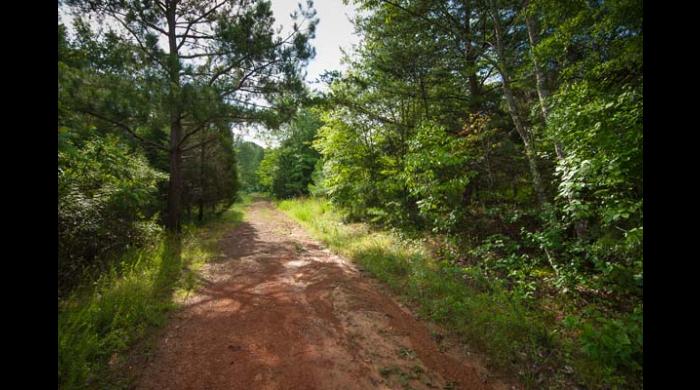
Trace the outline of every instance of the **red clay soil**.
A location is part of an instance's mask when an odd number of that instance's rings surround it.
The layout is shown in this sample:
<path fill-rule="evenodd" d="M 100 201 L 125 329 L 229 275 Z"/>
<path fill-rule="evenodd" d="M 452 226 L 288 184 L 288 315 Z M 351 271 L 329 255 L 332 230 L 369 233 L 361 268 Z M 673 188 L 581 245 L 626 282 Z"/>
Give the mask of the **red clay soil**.
<path fill-rule="evenodd" d="M 355 265 L 325 249 L 300 227 L 268 202 L 256 201 L 248 208 L 246 220 L 226 234 L 221 243 L 224 259 L 209 264 L 203 273 L 202 286 L 170 320 L 152 356 L 142 369 L 136 385 L 138 389 L 455 389 L 505 389 L 510 387 L 490 377 L 478 362 L 464 354 L 446 352 L 436 342 L 428 326 L 395 301 L 377 282 L 361 273 Z"/>

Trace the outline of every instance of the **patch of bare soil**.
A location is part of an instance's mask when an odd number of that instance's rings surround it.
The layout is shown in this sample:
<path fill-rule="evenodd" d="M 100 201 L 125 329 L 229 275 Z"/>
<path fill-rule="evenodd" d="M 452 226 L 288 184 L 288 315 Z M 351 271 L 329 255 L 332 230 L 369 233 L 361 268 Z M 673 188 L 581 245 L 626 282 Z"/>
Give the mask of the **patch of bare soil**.
<path fill-rule="evenodd" d="M 168 324 L 153 354 L 140 371 L 136 385 L 138 389 L 501 389 L 511 388 L 489 376 L 476 359 L 440 347 L 430 329 L 399 304 L 375 281 L 365 276 L 349 261 L 333 254 L 309 237 L 304 230 L 268 202 L 258 201 L 249 207 L 245 221 L 222 239 L 223 260 L 209 264 L 203 273 L 202 288 L 189 298 Z"/>

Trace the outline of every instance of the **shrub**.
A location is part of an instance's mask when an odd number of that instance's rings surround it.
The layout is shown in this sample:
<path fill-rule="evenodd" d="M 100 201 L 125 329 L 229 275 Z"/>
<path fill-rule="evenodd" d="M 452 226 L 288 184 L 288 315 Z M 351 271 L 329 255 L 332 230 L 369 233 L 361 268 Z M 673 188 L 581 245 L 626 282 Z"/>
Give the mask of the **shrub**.
<path fill-rule="evenodd" d="M 103 269 L 111 256 L 131 247 L 138 246 L 150 241 L 161 231 L 157 223 L 157 184 L 167 176 L 150 167 L 143 157 L 131 151 L 115 137 L 91 138 L 78 147 L 69 140 L 63 142 L 64 147 L 59 152 L 59 205 L 58 224 L 59 246 L 59 294 L 63 293 L 78 282 L 84 274 L 96 268 Z"/>

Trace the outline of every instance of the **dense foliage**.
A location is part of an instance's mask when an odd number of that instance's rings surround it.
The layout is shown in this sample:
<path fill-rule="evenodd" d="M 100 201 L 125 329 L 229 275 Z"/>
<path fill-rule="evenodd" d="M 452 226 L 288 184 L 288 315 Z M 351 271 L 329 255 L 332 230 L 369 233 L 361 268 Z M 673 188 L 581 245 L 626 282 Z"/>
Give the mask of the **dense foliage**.
<path fill-rule="evenodd" d="M 285 129 L 281 145 L 277 148 L 267 151 L 258 169 L 259 182 L 263 190 L 279 198 L 287 198 L 309 194 L 309 187 L 312 183 L 314 170 L 316 169 L 320 154 L 311 145 L 321 124 L 318 113 L 314 109 L 301 110 Z"/>
<path fill-rule="evenodd" d="M 217 141 L 206 145 L 201 143 L 198 147 L 182 155 L 185 162 L 183 169 L 184 182 L 183 195 L 183 203 L 188 211 L 188 216 L 192 215 L 192 208 L 197 207 L 197 219 L 202 221 L 205 208 L 210 208 L 212 212 L 223 212 L 235 201 L 239 187 L 238 168 L 231 131 L 223 127 L 219 132 Z"/>
<path fill-rule="evenodd" d="M 228 130 L 233 123 L 262 123 L 274 129 L 294 114 L 296 104 L 306 94 L 301 75 L 304 64 L 316 54 L 308 41 L 314 36 L 317 20 L 310 0 L 293 13 L 293 31 L 284 37 L 276 30 L 270 2 L 253 0 L 210 2 L 197 0 L 131 1 L 66 0 L 67 4 L 76 15 L 79 34 L 88 41 L 83 43 L 94 55 L 95 61 L 87 66 L 103 82 L 80 76 L 71 80 L 72 84 L 86 86 L 93 91 L 74 105 L 71 110 L 105 121 L 145 143 L 165 153 L 168 176 L 167 206 L 164 221 L 168 231 L 180 231 L 182 213 L 193 196 L 201 198 L 208 196 L 191 194 L 198 191 L 187 187 L 185 167 L 188 152 L 206 144 L 219 142 L 221 129 Z M 87 24 L 83 22 L 83 17 L 92 17 L 100 26 L 101 34 L 92 34 Z M 148 140 L 144 132 L 157 136 L 158 141 Z"/>
<path fill-rule="evenodd" d="M 132 246 L 140 246 L 152 239 L 160 230 L 155 217 L 159 210 L 157 200 L 158 184 L 165 180 L 165 175 L 151 167 L 143 156 L 132 152 L 114 136 L 103 139 L 89 139 L 78 145 L 72 139 L 62 139 L 62 147 L 59 151 L 59 207 L 58 224 L 59 246 L 59 290 L 64 291 L 79 281 L 85 271 L 103 270 L 110 255 L 118 253 Z"/>
<path fill-rule="evenodd" d="M 591 364 L 577 366 L 575 380 L 594 386 L 617 385 L 635 386 L 641 379 L 643 190 L 642 173 L 642 2 L 625 0 L 594 2 L 508 1 L 356 0 L 356 5 L 363 11 L 354 23 L 364 38 L 346 73 L 330 77 L 328 103 L 322 115 L 324 124 L 314 145 L 322 155 L 321 191 L 350 218 L 365 219 L 414 235 L 432 235 L 442 258 L 494 283 L 505 282 L 512 294 L 568 319 L 556 324 L 562 333 L 573 334 L 584 360 L 563 357 L 561 369 L 567 362 L 588 360 Z"/>
<path fill-rule="evenodd" d="M 225 1 L 214 4 L 198 1 L 110 1 L 70 0 L 61 4 L 61 12 L 74 14 L 74 23 L 70 26 L 59 25 L 59 157 L 61 167 L 59 225 L 61 285 L 68 284 L 68 279 L 80 279 L 83 272 L 132 245 L 142 245 L 161 224 L 170 232 L 180 231 L 183 211 L 187 217 L 202 220 L 206 212 L 222 212 L 233 202 L 240 187 L 237 161 L 230 129 L 233 124 L 262 123 L 271 128 L 277 127 L 295 113 L 295 105 L 306 94 L 300 75 L 305 62 L 315 54 L 308 40 L 313 37 L 316 22 L 311 2 L 294 13 L 293 19 L 304 22 L 283 38 L 276 33 L 269 1 Z M 246 187 L 255 186 L 254 182 L 245 181 Z"/>
<path fill-rule="evenodd" d="M 253 142 L 238 140 L 236 143 L 236 155 L 237 153 L 239 163 L 238 168 L 241 187 L 241 190 L 248 193 L 262 191 L 262 188 L 259 182 L 257 171 L 265 154 L 265 149 Z"/>
<path fill-rule="evenodd" d="M 59 291 L 62 295 L 85 278 L 98 275 L 116 257 L 128 248 L 141 246 L 152 240 L 161 229 L 167 207 L 168 152 L 162 119 L 166 115 L 150 102 L 158 99 L 159 82 L 149 76 L 149 71 L 139 63 L 128 45 L 119 44 L 109 32 L 103 36 L 91 30 L 88 25 L 78 20 L 75 27 L 75 36 L 70 40 L 64 26 L 59 25 L 59 133 Z M 234 201 L 238 187 L 236 163 L 231 134 L 224 121 L 213 124 L 183 141 L 183 205 L 188 211 L 197 206 L 200 220 L 205 208 L 210 211 L 224 210 Z M 210 109 L 221 108 L 222 103 L 209 105 Z M 131 90 L 138 82 L 144 85 Z M 191 94 L 200 93 L 192 89 Z"/>

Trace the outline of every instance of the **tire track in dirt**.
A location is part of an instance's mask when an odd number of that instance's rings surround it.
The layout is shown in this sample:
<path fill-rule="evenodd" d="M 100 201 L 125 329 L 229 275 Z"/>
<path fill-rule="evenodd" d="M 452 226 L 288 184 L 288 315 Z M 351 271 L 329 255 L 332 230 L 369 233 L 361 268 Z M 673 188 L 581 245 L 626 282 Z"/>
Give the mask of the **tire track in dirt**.
<path fill-rule="evenodd" d="M 136 385 L 138 389 L 475 389 L 506 389 L 505 385 L 488 378 L 488 373 L 475 361 L 468 360 L 458 354 L 441 352 L 426 325 L 417 320 L 394 300 L 374 281 L 362 275 L 352 263 L 333 254 L 311 238 L 302 228 L 268 202 L 256 201 L 248 208 L 245 221 L 224 236 L 221 242 L 222 260 L 208 264 L 202 273 L 202 286 L 170 320 L 152 356 L 142 369 Z"/>

